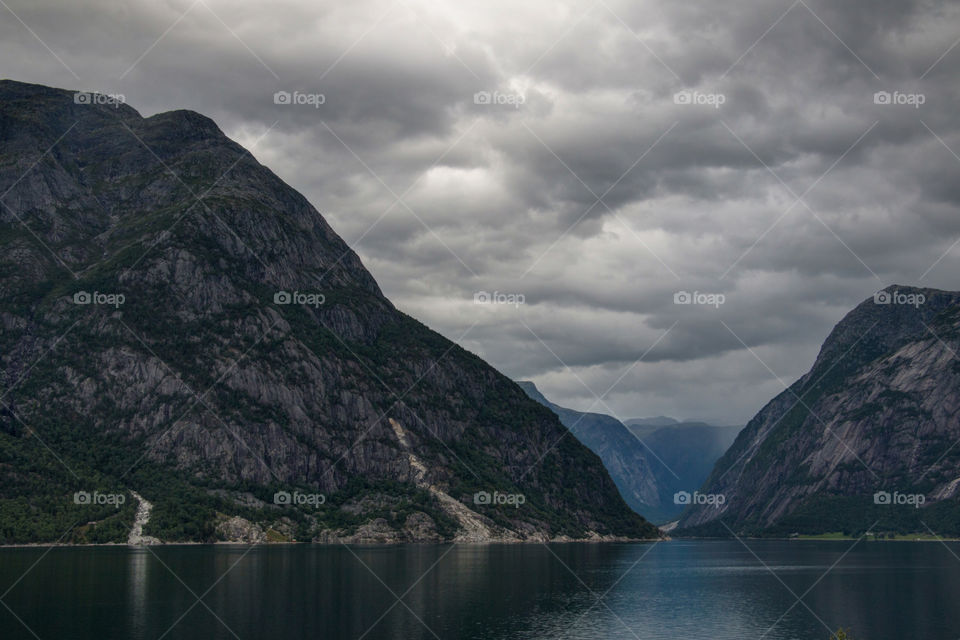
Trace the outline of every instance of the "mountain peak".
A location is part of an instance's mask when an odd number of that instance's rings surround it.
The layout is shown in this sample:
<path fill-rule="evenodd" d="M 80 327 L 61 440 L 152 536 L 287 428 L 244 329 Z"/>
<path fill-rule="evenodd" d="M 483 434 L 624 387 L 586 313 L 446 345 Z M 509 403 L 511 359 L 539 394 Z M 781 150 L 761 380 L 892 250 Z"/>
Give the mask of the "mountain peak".
<path fill-rule="evenodd" d="M 730 532 L 717 525 L 717 519 L 743 533 L 862 531 L 876 520 L 880 530 L 923 531 L 929 526 L 939 531 L 958 532 L 955 515 L 960 492 L 960 453 L 953 445 L 960 437 L 956 415 L 960 370 L 955 361 L 960 347 L 960 292 L 891 285 L 857 306 L 830 332 L 812 369 L 787 390 L 773 399 L 751 420 L 715 468 L 702 492 L 725 497 L 719 506 L 692 506 L 684 515 L 680 526 L 702 533 L 726 535 Z M 873 500 L 875 491 L 924 496 L 926 508 L 898 511 Z"/>
<path fill-rule="evenodd" d="M 904 286 L 894 284 L 884 288 L 862 302 L 847 314 L 834 328 L 825 340 L 813 369 L 814 375 L 829 366 L 840 366 L 843 370 L 852 369 L 882 354 L 890 352 L 919 333 L 923 333 L 936 316 L 944 310 L 960 302 L 960 293 L 927 288 Z"/>
<path fill-rule="evenodd" d="M 39 110 L 44 112 L 43 118 L 34 118 L 33 123 L 57 124 L 57 120 L 73 118 L 73 122 L 91 112 L 107 115 L 114 119 L 128 120 L 133 119 L 138 120 L 142 117 L 135 109 L 126 103 L 126 97 L 120 94 L 110 94 L 92 90 L 71 90 L 28 83 L 3 78 L 0 82 L 0 101 L 4 102 L 8 110 L 20 108 L 28 111 Z"/>
<path fill-rule="evenodd" d="M 182 109 L 159 113 L 149 117 L 147 121 L 159 123 L 163 126 L 178 130 L 196 139 L 200 139 L 204 137 L 215 138 L 227 138 L 213 119 L 194 111 Z"/>
<path fill-rule="evenodd" d="M 624 423 L 628 425 L 633 425 L 655 427 L 661 427 L 679 424 L 681 422 L 669 416 L 654 416 L 656 417 L 636 418 L 625 420 Z"/>
<path fill-rule="evenodd" d="M 393 308 L 358 257 L 304 198 L 222 133 L 212 120 L 190 111 L 173 111 L 142 119 L 132 108 L 63 90 L 7 81 L 0 84 L 0 193 L 6 193 L 0 217 L 0 316 L 4 326 L 0 376 L 5 405 L 0 414 L 0 500 L 27 500 L 30 516 L 1 542 L 37 541 L 78 521 L 99 523 L 75 532 L 73 542 L 126 540 L 125 512 L 106 514 L 68 501 L 75 492 L 103 490 L 144 497 L 155 515 L 142 534 L 165 540 L 232 540 L 238 531 L 272 531 L 275 539 L 374 542 L 586 539 L 657 537 L 656 528 L 629 510 L 597 457 L 566 433 L 557 418 L 483 361 Z M 481 500 L 484 495 L 524 496 L 522 508 Z M 276 502 L 283 495 L 312 497 L 308 503 Z"/>

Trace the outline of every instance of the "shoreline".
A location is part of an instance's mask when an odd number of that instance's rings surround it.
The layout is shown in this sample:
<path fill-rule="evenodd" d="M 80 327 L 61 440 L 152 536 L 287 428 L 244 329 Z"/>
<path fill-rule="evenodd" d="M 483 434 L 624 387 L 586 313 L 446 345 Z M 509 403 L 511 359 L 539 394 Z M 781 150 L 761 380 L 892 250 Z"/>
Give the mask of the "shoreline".
<path fill-rule="evenodd" d="M 520 545 L 543 544 L 646 544 L 669 541 L 671 538 L 649 539 L 625 539 L 597 540 L 593 539 L 523 540 L 492 540 L 480 541 L 458 540 L 400 541 L 379 542 L 369 541 L 345 541 L 325 542 L 303 541 L 264 542 L 252 543 L 237 541 L 195 542 L 190 541 L 174 542 L 162 542 L 145 545 L 133 545 L 123 542 L 93 543 L 65 543 L 49 542 L 0 544 L 0 549 L 45 548 L 61 547 L 70 548 L 88 548 L 119 547 L 131 549 L 140 549 L 148 547 L 205 546 L 232 546 L 245 547 L 254 546 L 273 547 L 296 546 L 334 547 L 345 546 L 360 546 L 379 547 L 413 545 L 441 545 L 454 544 L 463 546 Z"/>
<path fill-rule="evenodd" d="M 0 549 L 22 549 L 39 548 L 46 549 L 55 547 L 74 548 L 102 548 L 117 547 L 131 549 L 142 549 L 147 547 L 226 546 L 246 547 L 251 546 L 274 547 L 306 546 L 327 547 L 352 546 L 378 547 L 416 545 L 438 545 L 455 544 L 465 546 L 552 544 L 648 544 L 675 541 L 692 541 L 711 542 L 732 541 L 736 538 L 711 538 L 685 537 L 677 538 L 665 537 L 658 539 L 622 539 L 600 540 L 587 539 L 577 540 L 519 540 L 459 541 L 454 540 L 436 541 L 395 541 L 385 542 L 359 541 L 316 542 L 310 541 L 291 541 L 250 543 L 239 541 L 195 542 L 191 541 L 167 542 L 145 545 L 132 545 L 122 542 L 96 543 L 59 543 L 49 542 L 4 544 L 0 545 Z M 960 538 L 950 538 L 918 537 L 895 539 L 864 539 L 869 542 L 896 543 L 960 543 Z M 742 537 L 741 540 L 791 542 L 851 542 L 859 538 L 820 538 L 816 537 L 798 538 L 748 538 Z"/>
<path fill-rule="evenodd" d="M 756 537 L 740 536 L 739 540 L 760 541 L 805 542 L 852 542 L 862 539 L 857 537 L 820 537 L 816 536 L 800 537 Z M 954 537 L 933 537 L 926 533 L 926 537 L 909 537 L 889 539 L 880 539 L 873 537 L 862 537 L 863 541 L 868 542 L 896 543 L 901 542 L 915 543 L 920 542 L 960 542 L 960 538 Z M 726 538 L 692 537 L 675 537 L 674 540 L 689 541 L 727 541 L 738 540 L 733 537 Z"/>

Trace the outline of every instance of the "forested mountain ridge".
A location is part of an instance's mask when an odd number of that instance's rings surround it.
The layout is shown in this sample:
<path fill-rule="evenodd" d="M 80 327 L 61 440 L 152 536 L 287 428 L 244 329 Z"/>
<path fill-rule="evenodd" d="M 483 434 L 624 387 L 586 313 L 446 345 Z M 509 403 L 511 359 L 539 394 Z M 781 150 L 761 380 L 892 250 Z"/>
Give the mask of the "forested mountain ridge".
<path fill-rule="evenodd" d="M 597 457 L 565 433 L 557 419 L 490 366 L 398 310 L 384 297 L 373 278 L 309 202 L 222 133 L 212 120 L 191 111 L 175 111 L 144 118 L 125 104 L 78 98 L 75 92 L 2 80 L 0 87 L 0 316 L 3 329 L 0 350 L 0 542 L 69 541 L 125 541 L 134 520 L 136 491 L 154 506 L 143 533 L 164 540 L 344 540 L 375 541 L 588 539 L 656 536 L 655 528 L 628 509 Z M 522 505 L 497 500 L 496 496 L 524 496 Z M 95 496 L 125 496 L 102 504 Z"/>
<path fill-rule="evenodd" d="M 768 404 L 751 420 L 716 466 L 701 493 L 724 497 L 723 503 L 691 505 L 679 524 L 686 532 L 699 535 L 819 533 L 841 531 L 853 534 L 872 527 L 879 531 L 960 534 L 960 360 L 960 293 L 893 285 L 857 306 L 832 330 L 811 370 Z"/>

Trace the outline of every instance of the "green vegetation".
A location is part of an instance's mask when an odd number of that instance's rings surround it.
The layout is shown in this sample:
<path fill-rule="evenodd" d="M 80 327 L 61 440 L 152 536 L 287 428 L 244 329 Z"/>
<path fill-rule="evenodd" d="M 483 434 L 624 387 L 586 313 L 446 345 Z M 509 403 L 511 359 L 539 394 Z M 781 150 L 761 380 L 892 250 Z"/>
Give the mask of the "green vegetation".
<path fill-rule="evenodd" d="M 921 541 L 925 542 L 940 541 L 951 541 L 955 538 L 945 538 L 927 533 L 898 534 L 891 532 L 870 532 L 857 536 L 848 535 L 842 532 L 832 532 L 823 534 L 811 535 L 801 535 L 791 536 L 792 539 L 807 540 L 853 540 L 862 538 L 867 541 Z"/>
<path fill-rule="evenodd" d="M 236 515 L 260 526 L 271 540 L 308 540 L 326 530 L 348 535 L 373 519 L 399 529 L 416 513 L 428 514 L 441 537 L 453 537 L 457 527 L 429 492 L 392 479 L 406 478 L 401 445 L 382 421 L 396 420 L 409 434 L 410 445 L 432 472 L 431 481 L 468 504 L 476 490 L 521 493 L 527 498 L 521 511 L 499 504 L 479 509 L 502 525 L 577 537 L 590 533 L 656 537 L 656 529 L 626 507 L 596 456 L 565 434 L 557 419 L 486 363 L 396 309 L 380 294 L 372 277 L 301 196 L 241 151 L 204 118 L 177 111 L 132 124 L 164 159 L 164 164 L 139 162 L 144 150 L 123 127 L 89 109 L 73 130 L 91 143 L 64 146 L 57 160 L 36 165 L 36 184 L 76 184 L 78 198 L 49 204 L 26 235 L 18 224 L 0 224 L 0 305 L 4 309 L 0 390 L 16 415 L 0 410 L 0 542 L 122 542 L 134 516 L 133 490 L 154 504 L 143 534 L 171 541 L 215 542 L 224 521 Z M 51 134 L 47 121 L 75 109 L 70 93 L 46 90 L 5 110 L 13 154 L 32 149 Z M 279 285 L 322 288 L 322 308 L 272 303 Z M 318 507 L 279 507 L 271 502 L 275 490 L 321 491 L 328 499 Z M 72 304 L 78 291 L 123 293 L 123 307 Z M 71 498 L 76 491 L 104 491 L 128 496 L 121 505 L 75 504 Z M 260 455 L 286 479 L 299 479 L 282 487 L 261 466 Z M 202 214 L 191 191 L 205 195 Z M 228 166 L 234 178 L 218 181 Z M 51 253 L 71 264 L 66 270 Z"/>
<path fill-rule="evenodd" d="M 795 511 L 769 527 L 763 527 L 752 519 L 738 524 L 734 530 L 739 536 L 781 538 L 820 539 L 856 539 L 862 537 L 875 540 L 923 540 L 941 538 L 960 538 L 960 499 L 951 499 L 925 505 L 919 508 L 909 505 L 875 505 L 872 494 L 867 496 L 815 495 L 802 502 Z M 703 525 L 675 531 L 673 535 L 680 537 L 731 537 L 730 531 L 719 522 L 710 522 Z"/>

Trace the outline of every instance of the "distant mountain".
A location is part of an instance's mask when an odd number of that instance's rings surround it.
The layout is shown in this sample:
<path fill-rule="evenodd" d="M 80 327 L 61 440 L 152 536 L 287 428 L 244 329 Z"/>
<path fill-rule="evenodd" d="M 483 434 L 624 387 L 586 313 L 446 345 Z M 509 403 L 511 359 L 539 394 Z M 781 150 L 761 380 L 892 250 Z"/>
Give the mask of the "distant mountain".
<path fill-rule="evenodd" d="M 680 421 L 670 417 L 664 416 L 656 416 L 658 417 L 641 418 L 627 419 L 622 422 L 627 426 L 637 426 L 657 428 L 679 424 Z"/>
<path fill-rule="evenodd" d="M 669 417 L 659 416 L 660 417 L 628 419 L 622 422 L 634 435 L 642 439 L 662 428 L 680 424 L 678 420 Z"/>
<path fill-rule="evenodd" d="M 632 435 L 621 422 L 607 415 L 595 413 L 585 413 L 561 407 L 552 403 L 540 393 L 532 381 L 516 382 L 530 397 L 553 411 L 576 438 L 599 456 L 627 504 L 637 512 L 655 522 L 662 516 L 661 498 L 650 461 L 646 457 L 643 444 Z"/>
<path fill-rule="evenodd" d="M 394 308 L 353 252 L 306 199 L 223 134 L 213 121 L 195 112 L 176 111 L 143 118 L 133 108 L 102 96 L 0 80 L 0 406 L 0 542 L 171 540 L 196 541 L 344 540 L 366 542 L 589 539 L 657 536 L 655 528 L 628 508 L 598 457 L 566 433 L 559 420 L 491 366 Z"/>
<path fill-rule="evenodd" d="M 584 413 L 556 405 L 543 396 L 533 382 L 517 382 L 531 397 L 554 411 L 577 438 L 600 456 L 628 504 L 653 522 L 666 522 L 678 516 L 686 506 L 675 501 L 675 493 L 683 491 L 691 493 L 702 485 L 716 461 L 733 441 L 740 427 L 715 427 L 699 422 L 681 422 L 667 417 L 632 419 L 623 423 L 606 414 Z"/>
<path fill-rule="evenodd" d="M 960 359 L 960 293 L 893 285 L 857 306 L 829 334 L 812 369 L 769 403 L 751 420 L 716 466 L 702 490 L 703 501 L 713 496 L 713 504 L 692 505 L 680 522 L 681 532 L 696 535 L 770 534 L 879 531 L 960 534 Z"/>
<path fill-rule="evenodd" d="M 701 487 L 709 476 L 715 464 L 733 443 L 742 426 L 715 426 L 700 422 L 672 422 L 660 427 L 652 426 L 642 420 L 628 420 L 628 429 L 648 447 L 648 455 L 654 458 L 652 467 L 663 502 L 673 505 L 673 510 L 668 510 L 670 517 L 677 517 L 687 505 L 673 501 L 678 492 L 692 493 Z M 653 419 L 661 424 L 664 419 Z"/>

